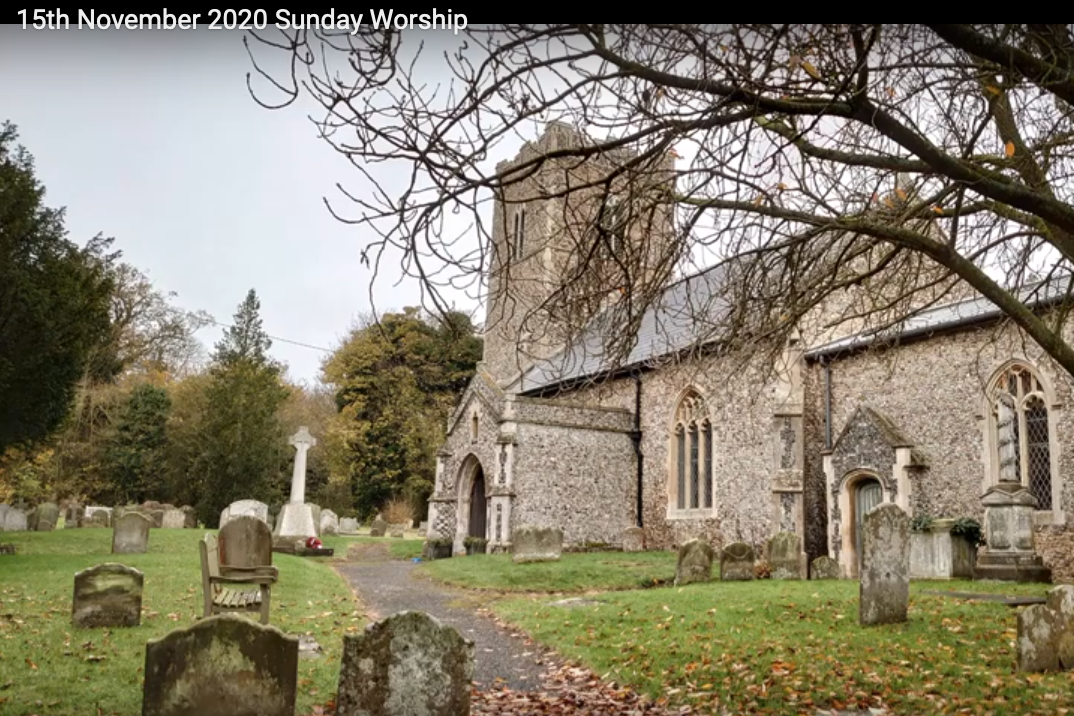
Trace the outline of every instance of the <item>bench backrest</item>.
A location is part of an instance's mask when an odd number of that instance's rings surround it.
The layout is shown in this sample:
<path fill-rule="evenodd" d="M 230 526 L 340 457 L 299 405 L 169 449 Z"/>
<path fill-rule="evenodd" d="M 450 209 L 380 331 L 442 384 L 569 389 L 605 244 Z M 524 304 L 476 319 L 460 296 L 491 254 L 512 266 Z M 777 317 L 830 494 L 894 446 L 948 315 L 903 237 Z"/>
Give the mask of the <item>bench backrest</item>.
<path fill-rule="evenodd" d="M 201 541 L 199 545 L 201 557 L 203 580 L 208 585 L 208 577 L 220 577 L 220 572 L 219 553 L 217 537 L 211 533 L 207 533 Z"/>

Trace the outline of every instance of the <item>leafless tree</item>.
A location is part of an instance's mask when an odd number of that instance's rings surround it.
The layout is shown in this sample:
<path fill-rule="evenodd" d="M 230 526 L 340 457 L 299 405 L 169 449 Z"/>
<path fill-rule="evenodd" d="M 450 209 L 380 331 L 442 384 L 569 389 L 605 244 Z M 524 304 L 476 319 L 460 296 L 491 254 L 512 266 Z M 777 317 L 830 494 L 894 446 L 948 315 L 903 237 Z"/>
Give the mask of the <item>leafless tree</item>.
<path fill-rule="evenodd" d="M 765 335 L 778 344 L 820 306 L 837 307 L 835 320 L 875 329 L 896 325 L 909 311 L 970 291 L 983 295 L 1072 375 L 1074 350 L 1064 337 L 1074 246 L 1074 213 L 1067 184 L 1074 141 L 1074 32 L 1065 25 L 497 25 L 470 28 L 461 36 L 363 28 L 357 32 L 315 30 L 254 35 L 249 45 L 256 70 L 250 90 L 265 107 L 285 107 L 305 94 L 318 104 L 321 135 L 354 164 L 364 186 L 344 192 L 361 215 L 350 220 L 377 231 L 364 256 L 375 262 L 389 246 L 401 251 L 403 271 L 420 279 L 432 304 L 443 310 L 443 288 L 489 271 L 493 230 L 482 204 L 519 186 L 541 168 L 623 155 L 593 175 L 546 189 L 543 197 L 627 188 L 631 222 L 657 209 L 675 212 L 675 240 L 648 249 L 646 265 L 662 267 L 647 282 L 629 261 L 617 260 L 576 327 L 610 306 L 602 291 L 620 288 L 611 314 L 627 328 L 607 335 L 631 335 L 629 323 L 659 301 L 671 267 L 690 260 L 724 267 L 723 313 L 699 307 L 698 316 L 719 316 L 712 329 L 753 342 Z M 500 144 L 553 120 L 568 121 L 594 138 L 510 165 L 490 166 Z M 577 254 L 570 266 L 584 271 L 606 237 L 600 232 L 576 232 L 563 220 Z M 674 187 L 664 192 L 636 179 L 664 167 L 670 150 L 684 155 L 670 172 Z M 405 164 L 408 184 L 398 191 L 383 186 L 383 164 Z M 577 272 L 563 270 L 560 296 L 578 304 Z M 433 62 L 451 75 L 450 83 L 427 83 Z M 288 70 L 270 72 L 271 55 L 288 57 Z M 459 212 L 469 219 L 465 226 L 447 220 Z M 1043 298 L 1056 310 L 1036 310 Z M 631 344 L 613 346 L 621 358 Z"/>

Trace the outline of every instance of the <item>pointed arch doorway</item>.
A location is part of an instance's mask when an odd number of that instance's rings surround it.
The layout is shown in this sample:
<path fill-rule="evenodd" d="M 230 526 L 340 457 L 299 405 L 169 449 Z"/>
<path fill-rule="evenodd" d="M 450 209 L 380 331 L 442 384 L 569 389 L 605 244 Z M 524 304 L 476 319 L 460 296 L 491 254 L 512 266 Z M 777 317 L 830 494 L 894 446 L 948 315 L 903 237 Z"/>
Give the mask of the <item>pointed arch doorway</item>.
<path fill-rule="evenodd" d="M 471 454 L 464 460 L 459 472 L 457 483 L 457 520 L 454 552 L 458 554 L 465 552 L 465 540 L 468 536 L 487 538 L 487 521 L 488 500 L 485 475 L 482 465 L 475 455 Z"/>
<path fill-rule="evenodd" d="M 484 473 L 479 463 L 473 478 L 470 498 L 469 521 L 468 536 L 486 538 L 487 522 L 487 502 Z"/>

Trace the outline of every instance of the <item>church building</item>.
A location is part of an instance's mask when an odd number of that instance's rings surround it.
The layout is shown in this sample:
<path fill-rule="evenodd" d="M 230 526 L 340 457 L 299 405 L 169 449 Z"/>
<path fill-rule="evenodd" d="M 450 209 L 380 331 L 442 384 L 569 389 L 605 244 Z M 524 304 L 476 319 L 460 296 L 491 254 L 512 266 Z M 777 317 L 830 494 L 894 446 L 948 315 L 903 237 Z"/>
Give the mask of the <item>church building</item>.
<path fill-rule="evenodd" d="M 671 217 L 649 212 L 640 231 L 615 233 L 616 220 L 631 208 L 606 198 L 595 208 L 564 198 L 571 181 L 585 180 L 585 167 L 575 157 L 569 170 L 552 158 L 497 198 L 483 361 L 449 421 L 447 439 L 438 454 L 435 490 L 429 504 L 428 539 L 450 538 L 460 554 L 467 536 L 487 538 L 489 551 L 509 550 L 512 530 L 523 525 L 561 528 L 566 545 L 618 544 L 625 529 L 642 527 L 647 549 L 668 549 L 699 536 L 717 548 L 739 540 L 759 546 L 780 530 L 800 534 L 809 559 L 826 554 L 838 560 L 845 577 L 857 577 L 861 517 L 876 504 L 893 501 L 914 517 L 982 519 L 981 495 L 998 481 L 997 416 L 1000 405 L 1014 410 L 1019 476 L 1038 502 L 1034 518 L 1036 547 L 1057 581 L 1074 578 L 1074 410 L 1071 378 L 1005 320 L 997 308 L 980 297 L 953 298 L 921 309 L 903 323 L 895 342 L 847 324 L 837 331 L 802 330 L 786 343 L 778 366 L 723 351 L 707 351 L 696 305 L 718 312 L 722 270 L 712 269 L 673 281 L 659 259 L 675 238 Z M 552 294 L 570 290 L 581 303 L 615 291 L 596 259 L 579 269 L 579 256 L 591 256 L 570 225 L 590 222 L 601 232 L 610 255 L 630 255 L 637 281 L 660 283 L 659 297 L 624 336 L 602 328 L 600 314 L 583 330 L 571 330 L 561 308 L 542 313 Z M 570 127 L 554 122 L 503 169 L 587 140 Z M 628 339 L 627 358 L 611 363 L 604 358 L 609 341 Z M 1036 300 L 1042 310 L 1061 293 L 1044 291 Z M 656 171 L 650 188 L 657 191 L 664 178 Z M 626 160 L 599 156 L 591 162 Z"/>

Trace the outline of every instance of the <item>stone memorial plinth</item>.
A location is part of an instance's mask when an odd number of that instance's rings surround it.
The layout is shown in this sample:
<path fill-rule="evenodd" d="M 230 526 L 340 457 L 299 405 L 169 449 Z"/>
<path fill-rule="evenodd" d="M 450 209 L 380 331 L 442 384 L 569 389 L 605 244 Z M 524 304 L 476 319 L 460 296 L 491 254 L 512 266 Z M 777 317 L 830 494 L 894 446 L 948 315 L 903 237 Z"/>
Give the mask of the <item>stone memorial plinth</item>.
<path fill-rule="evenodd" d="M 720 553 L 720 580 L 725 581 L 749 581 L 755 579 L 755 551 L 751 545 L 740 542 L 728 544 Z"/>
<path fill-rule="evenodd" d="M 285 634 L 274 626 L 258 624 L 238 615 L 221 615 L 201 620 L 189 628 L 176 630 L 165 636 L 147 642 L 144 675 L 142 716 L 294 716 L 300 639 Z"/>
<path fill-rule="evenodd" d="M 1037 500 L 1020 482 L 1000 482 L 989 489 L 982 498 L 982 504 L 985 508 L 984 531 L 987 546 L 978 557 L 974 570 L 974 579 L 985 579 L 1020 582 L 1051 582 L 1051 570 L 1045 566 L 1042 559 L 1035 551 L 1033 531 L 1033 515 L 1037 506 Z"/>
<path fill-rule="evenodd" d="M 952 519 L 934 519 L 926 531 L 911 533 L 911 579 L 972 579 L 977 548 L 965 537 L 950 534 L 956 521 Z"/>
<path fill-rule="evenodd" d="M 149 533 L 152 523 L 148 517 L 136 512 L 128 512 L 114 522 L 113 535 L 112 554 L 130 554 L 145 553 L 147 549 Z"/>
<path fill-rule="evenodd" d="M 771 571 L 771 578 L 777 580 L 794 580 L 806 578 L 807 557 L 802 551 L 800 535 L 789 532 L 780 532 L 768 540 L 768 560 Z"/>
<path fill-rule="evenodd" d="M 862 625 L 872 625 L 905 622 L 907 618 L 909 595 L 910 521 L 905 512 L 893 503 L 882 503 L 868 512 L 863 519 L 862 538 L 861 572 L 859 594 L 859 620 Z"/>
<path fill-rule="evenodd" d="M 841 571 L 839 563 L 834 559 L 823 554 L 812 561 L 810 571 L 810 579 L 815 580 L 835 580 L 841 578 Z"/>
<path fill-rule="evenodd" d="M 401 612 L 368 627 L 363 634 L 344 636 L 336 710 L 336 716 L 466 716 L 471 712 L 471 685 L 475 652 L 474 643 L 463 638 L 453 627 L 442 624 L 430 615 L 418 612 Z"/>
<path fill-rule="evenodd" d="M 512 561 L 517 564 L 556 561 L 561 559 L 563 543 L 562 531 L 557 528 L 546 528 L 530 526 L 521 526 L 512 533 Z"/>
<path fill-rule="evenodd" d="M 679 546 L 675 582 L 675 587 L 693 583 L 711 581 L 714 552 L 712 548 L 706 541 L 699 539 L 693 539 Z"/>
<path fill-rule="evenodd" d="M 140 625 L 144 579 L 143 572 L 117 563 L 107 563 L 79 572 L 75 575 L 72 620 L 76 627 L 87 628 L 118 627 L 135 627 Z"/>
<path fill-rule="evenodd" d="M 621 539 L 622 547 L 622 552 L 640 552 L 645 550 L 644 530 L 639 527 L 632 527 L 623 531 Z"/>

